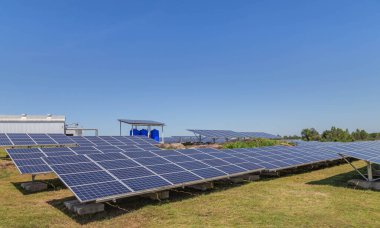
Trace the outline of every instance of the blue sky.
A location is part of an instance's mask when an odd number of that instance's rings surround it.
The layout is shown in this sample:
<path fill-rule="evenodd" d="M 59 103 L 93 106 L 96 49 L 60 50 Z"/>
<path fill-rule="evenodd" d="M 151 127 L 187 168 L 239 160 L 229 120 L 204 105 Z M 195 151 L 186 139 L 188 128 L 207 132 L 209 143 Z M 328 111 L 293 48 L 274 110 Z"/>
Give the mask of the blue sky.
<path fill-rule="evenodd" d="M 371 132 L 380 130 L 380 1 L 303 1 L 261 1 L 82 1 L 1 1 L 0 9 L 0 114 L 65 114 L 69 122 L 79 122 L 83 127 L 99 127 L 101 135 L 118 135 L 117 118 L 150 119 L 167 122 L 166 135 L 188 135 L 186 128 L 215 129 L 228 129 L 246 131 L 264 131 L 277 134 L 298 134 L 303 127 L 314 127 L 321 131 L 332 126 L 354 129 L 363 128 Z"/>

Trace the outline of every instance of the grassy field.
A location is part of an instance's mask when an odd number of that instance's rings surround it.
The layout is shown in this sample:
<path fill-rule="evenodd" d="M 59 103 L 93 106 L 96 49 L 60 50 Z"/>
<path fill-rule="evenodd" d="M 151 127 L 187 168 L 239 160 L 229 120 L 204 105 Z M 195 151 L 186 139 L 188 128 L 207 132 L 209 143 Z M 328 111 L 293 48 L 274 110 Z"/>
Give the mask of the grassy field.
<path fill-rule="evenodd" d="M 189 227 L 220 226 L 229 227 L 233 226 L 254 227 L 355 227 L 380 227 L 380 192 L 369 191 L 347 188 L 346 181 L 357 176 L 347 164 L 294 175 L 277 178 L 266 179 L 256 182 L 241 184 L 217 184 L 214 190 L 204 193 L 195 191 L 183 190 L 171 193 L 171 199 L 166 201 L 158 202 L 146 199 L 133 198 L 125 200 L 116 204 L 106 205 L 106 212 L 90 216 L 77 216 L 70 213 L 63 207 L 63 202 L 74 198 L 69 190 L 65 189 L 53 175 L 40 176 L 39 179 L 49 182 L 51 187 L 49 191 L 31 194 L 27 194 L 20 189 L 20 183 L 30 180 L 30 176 L 19 175 L 14 166 L 6 159 L 2 157 L 0 164 L 0 227 L 74 227 L 83 225 L 94 227 Z M 361 162 L 355 162 L 359 167 L 365 165 Z"/>
<path fill-rule="evenodd" d="M 232 142 L 228 142 L 223 144 L 222 147 L 226 149 L 243 148 L 250 148 L 263 147 L 270 146 L 285 145 L 290 146 L 294 144 L 279 140 L 265 139 L 250 139 L 252 140 L 238 141 Z"/>

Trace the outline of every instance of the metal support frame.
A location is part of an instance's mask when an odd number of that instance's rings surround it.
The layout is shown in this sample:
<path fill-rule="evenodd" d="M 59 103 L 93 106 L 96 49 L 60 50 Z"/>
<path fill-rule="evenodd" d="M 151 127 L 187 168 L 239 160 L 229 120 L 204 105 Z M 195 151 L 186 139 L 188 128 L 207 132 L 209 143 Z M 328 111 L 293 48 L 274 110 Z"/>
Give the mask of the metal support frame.
<path fill-rule="evenodd" d="M 367 171 L 368 181 L 373 181 L 372 165 L 372 163 L 368 162 L 367 162 Z"/>
<path fill-rule="evenodd" d="M 35 182 L 36 176 L 35 174 L 32 174 L 32 182 Z"/>
<path fill-rule="evenodd" d="M 161 126 L 161 139 L 158 141 L 161 143 L 165 143 L 164 138 L 164 124 L 160 125 L 156 125 L 142 124 L 130 124 L 131 126 L 131 136 L 134 136 L 134 134 L 133 130 L 138 128 L 138 126 L 140 126 L 147 127 L 148 133 L 147 137 L 150 138 L 151 134 L 150 131 L 151 133 L 152 126 Z M 119 131 L 121 137 L 122 135 L 122 126 L 123 122 L 121 121 L 119 121 Z"/>
<path fill-rule="evenodd" d="M 367 165 L 367 177 L 358 170 L 344 155 L 340 154 L 339 154 L 356 172 L 357 172 L 364 180 L 371 182 L 375 181 L 380 180 L 380 178 L 373 179 L 372 164 L 371 162 L 366 161 Z"/>

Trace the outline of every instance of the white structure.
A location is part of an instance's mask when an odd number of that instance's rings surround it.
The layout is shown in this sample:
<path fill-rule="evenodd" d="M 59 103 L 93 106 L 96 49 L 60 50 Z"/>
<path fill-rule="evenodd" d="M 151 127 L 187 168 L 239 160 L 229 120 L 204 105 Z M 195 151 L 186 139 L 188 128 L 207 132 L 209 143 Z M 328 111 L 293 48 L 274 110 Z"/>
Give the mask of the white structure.
<path fill-rule="evenodd" d="M 84 135 L 84 131 L 93 131 L 95 136 L 98 136 L 98 129 L 92 128 L 78 128 L 66 127 L 65 134 L 69 136 L 82 136 Z"/>
<path fill-rule="evenodd" d="M 65 134 L 65 116 L 47 115 L 29 115 L 23 114 L 21 115 L 0 115 L 0 133 L 54 133 Z"/>

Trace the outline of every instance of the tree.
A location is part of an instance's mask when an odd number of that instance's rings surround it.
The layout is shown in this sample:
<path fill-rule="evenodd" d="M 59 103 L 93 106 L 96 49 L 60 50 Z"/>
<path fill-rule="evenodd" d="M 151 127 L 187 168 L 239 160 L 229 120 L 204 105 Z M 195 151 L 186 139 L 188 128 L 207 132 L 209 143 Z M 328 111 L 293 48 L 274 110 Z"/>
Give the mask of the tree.
<path fill-rule="evenodd" d="M 349 132 L 348 129 L 344 130 L 339 128 L 333 127 L 332 126 L 331 130 L 327 130 L 322 133 L 322 141 L 335 142 L 349 142 L 353 141 L 353 137 L 352 136 Z"/>
<path fill-rule="evenodd" d="M 361 130 L 357 129 L 354 133 L 353 131 L 352 134 L 351 133 L 353 139 L 356 140 L 367 140 L 369 139 L 369 135 L 365 130 Z"/>
<path fill-rule="evenodd" d="M 301 132 L 302 139 L 306 141 L 316 141 L 320 140 L 320 136 L 318 131 L 314 128 L 306 128 L 308 129 L 303 129 Z"/>

